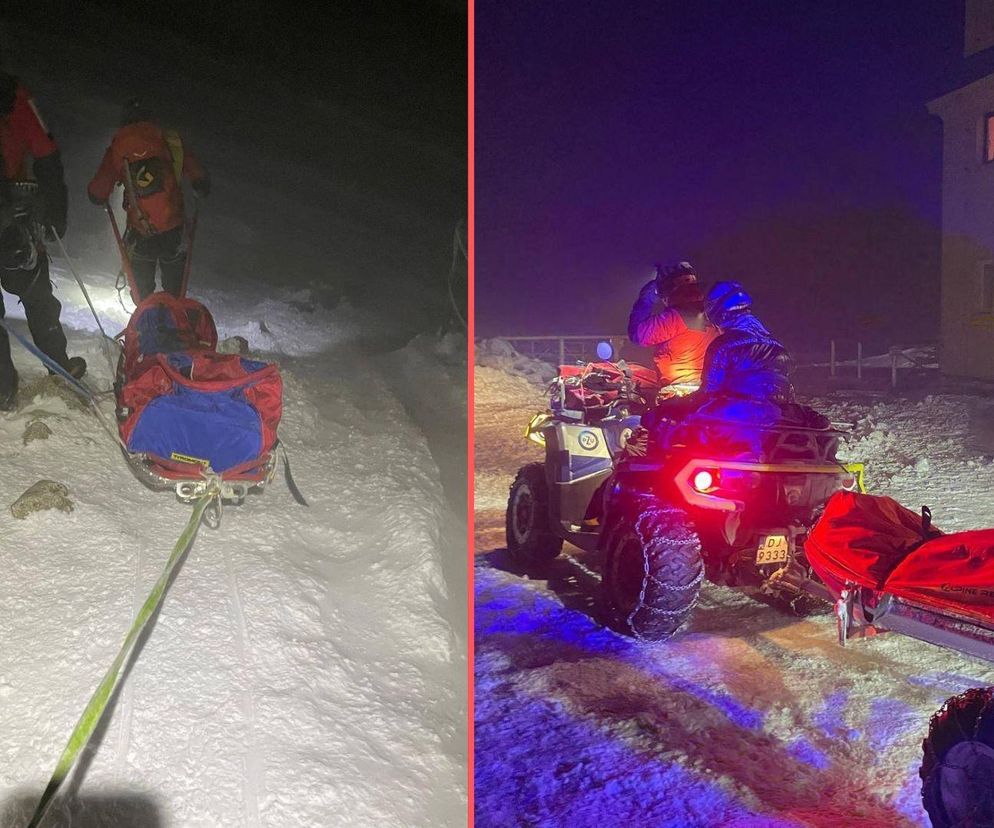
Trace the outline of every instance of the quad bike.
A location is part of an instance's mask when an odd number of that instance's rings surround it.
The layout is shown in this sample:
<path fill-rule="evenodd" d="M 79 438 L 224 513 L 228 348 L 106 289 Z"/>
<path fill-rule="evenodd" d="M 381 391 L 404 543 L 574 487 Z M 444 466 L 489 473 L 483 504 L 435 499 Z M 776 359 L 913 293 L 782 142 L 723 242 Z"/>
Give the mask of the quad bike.
<path fill-rule="evenodd" d="M 803 407 L 707 404 L 683 422 L 673 421 L 648 455 L 632 456 L 625 448 L 641 421 L 629 406 L 600 407 L 594 412 L 564 406 L 562 394 L 545 414 L 533 419 L 526 434 L 546 447 L 546 461 L 522 467 L 511 488 L 506 516 L 508 549 L 521 562 L 550 560 L 560 553 L 564 539 L 586 550 L 599 550 L 604 554 L 603 599 L 616 624 L 641 639 L 658 640 L 671 636 L 688 618 L 705 577 L 716 583 L 756 586 L 772 600 L 801 612 L 813 601 L 829 602 L 831 596 L 815 582 L 800 550 L 817 513 L 835 490 L 860 488 L 862 466 L 845 466 L 834 456 L 843 432 Z M 754 423 L 742 424 L 743 406 Z"/>
<path fill-rule="evenodd" d="M 755 406 L 716 402 L 665 428 L 653 449 L 640 454 L 625 450 L 641 420 L 622 408 L 597 419 L 581 411 L 552 408 L 533 429 L 541 433 L 547 459 L 521 468 L 511 487 L 506 516 L 507 549 L 523 564 L 555 559 L 565 541 L 603 554 L 602 592 L 605 604 L 619 628 L 645 641 L 671 637 L 692 613 L 703 580 L 756 588 L 782 606 L 803 613 L 818 605 L 835 608 L 839 644 L 888 630 L 994 662 L 994 529 L 945 535 L 933 527 L 927 508 L 919 515 L 886 498 L 863 494 L 862 465 L 838 463 L 835 451 L 847 432 L 810 416 L 810 409 L 782 409 L 779 419 L 756 417 Z M 948 700 L 930 721 L 920 769 L 923 804 L 935 828 L 994 826 L 994 687 L 972 689 Z"/>

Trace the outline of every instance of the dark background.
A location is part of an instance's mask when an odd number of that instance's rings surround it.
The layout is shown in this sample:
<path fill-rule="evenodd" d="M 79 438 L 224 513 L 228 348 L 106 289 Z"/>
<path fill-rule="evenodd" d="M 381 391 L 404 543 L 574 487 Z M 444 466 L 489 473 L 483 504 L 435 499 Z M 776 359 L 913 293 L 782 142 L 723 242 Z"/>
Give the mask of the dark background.
<path fill-rule="evenodd" d="M 618 333 L 624 331 L 631 302 L 656 263 L 691 258 L 707 280 L 738 278 L 755 294 L 759 315 L 795 349 L 826 349 L 830 337 L 858 337 L 873 347 L 929 341 L 937 336 L 940 252 L 941 121 L 927 113 L 926 101 L 989 69 L 989 56 L 963 61 L 963 6 L 950 0 L 886 2 L 531 3 L 484 0 L 476 4 L 476 310 L 478 335 Z"/>
<path fill-rule="evenodd" d="M 271 285 L 274 293 L 306 287 L 314 300 L 331 307 L 343 303 L 393 319 L 395 342 L 454 323 L 448 281 L 454 281 L 457 302 L 465 303 L 465 265 L 452 280 L 454 230 L 465 225 L 467 196 L 467 6 L 453 0 L 377 0 L 342 3 L 275 3 L 258 0 L 84 1 L 36 0 L 0 5 L 0 62 L 22 79 L 35 96 L 62 149 L 70 195 L 69 248 L 84 268 L 106 271 L 117 266 L 105 216 L 88 205 L 84 190 L 116 125 L 121 103 L 133 94 L 141 96 L 165 125 L 177 128 L 211 172 L 214 186 L 198 232 L 193 285 L 237 291 L 245 281 Z"/>

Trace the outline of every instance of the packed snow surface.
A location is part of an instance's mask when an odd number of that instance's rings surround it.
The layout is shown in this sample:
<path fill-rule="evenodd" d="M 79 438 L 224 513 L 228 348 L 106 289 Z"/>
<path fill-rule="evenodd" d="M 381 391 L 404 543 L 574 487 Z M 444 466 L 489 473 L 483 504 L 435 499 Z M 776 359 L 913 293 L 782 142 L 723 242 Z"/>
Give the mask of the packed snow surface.
<path fill-rule="evenodd" d="M 293 502 L 281 472 L 265 492 L 225 511 L 219 530 L 201 529 L 93 742 L 44 824 L 119 828 L 347 826 L 435 826 L 464 824 L 466 803 L 465 540 L 466 336 L 436 337 L 417 298 L 436 258 L 428 235 L 441 235 L 439 282 L 445 278 L 453 216 L 436 214 L 415 185 L 426 169 L 438 169 L 439 189 L 461 178 L 447 154 L 321 101 L 303 102 L 276 76 L 250 82 L 203 54 L 177 54 L 182 44 L 156 37 L 139 61 L 115 62 L 94 39 L 10 27 L 3 58 L 28 84 L 61 142 L 70 194 L 68 248 L 108 333 L 119 333 L 134 306 L 114 289 L 119 263 L 106 216 L 86 201 L 84 189 L 115 127 L 119 105 L 137 87 L 174 115 L 213 174 L 213 192 L 201 210 L 190 293 L 211 309 L 222 337 L 244 336 L 253 357 L 280 363 L 285 386 L 281 434 L 309 509 Z M 84 706 L 115 654 L 191 513 L 170 493 L 149 491 L 135 478 L 95 416 L 44 379 L 44 368 L 13 342 L 23 390 L 17 410 L 0 419 L 0 827 L 25 825 Z M 66 262 L 53 244 L 53 281 L 73 353 L 87 358 L 91 387 L 106 393 L 113 381 L 96 326 Z M 66 485 L 75 508 L 12 518 L 8 505 L 41 478 Z M 377 158 L 399 166 L 413 152 L 419 165 L 401 174 L 411 200 L 393 196 Z M 295 115 L 293 132 L 271 117 L 274 99 Z M 6 294 L 7 317 L 26 334 L 22 309 Z M 52 435 L 25 443 L 25 429 L 42 421 Z M 100 406 L 113 421 L 112 396 L 103 393 Z"/>
<path fill-rule="evenodd" d="M 839 647 L 832 615 L 793 619 L 730 589 L 707 584 L 690 623 L 666 644 L 641 644 L 607 629 L 599 607 L 599 575 L 597 558 L 566 544 L 563 555 L 542 571 L 523 571 L 510 562 L 505 549 L 503 511 L 508 487 L 518 466 L 541 458 L 541 449 L 522 439 L 527 418 L 548 404 L 539 385 L 504 370 L 477 365 L 475 380 L 476 463 L 475 710 L 476 825 L 483 826 L 526 825 L 784 828 L 851 826 L 929 826 L 920 802 L 920 747 L 931 715 L 949 697 L 970 687 L 994 684 L 992 665 L 891 633 Z M 809 401 L 834 420 L 856 424 L 849 456 L 865 461 L 869 492 L 891 495 L 911 509 L 930 504 L 936 524 L 946 531 L 994 526 L 994 403 L 975 397 L 874 398 L 853 395 Z"/>

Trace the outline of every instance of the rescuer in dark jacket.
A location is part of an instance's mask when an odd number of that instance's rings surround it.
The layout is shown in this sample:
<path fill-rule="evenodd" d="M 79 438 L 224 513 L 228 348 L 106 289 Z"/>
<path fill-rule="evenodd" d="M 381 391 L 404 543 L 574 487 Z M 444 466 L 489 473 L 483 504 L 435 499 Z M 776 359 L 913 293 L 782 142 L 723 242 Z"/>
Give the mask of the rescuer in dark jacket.
<path fill-rule="evenodd" d="M 66 232 L 67 199 L 62 162 L 57 145 L 45 127 L 30 94 L 12 75 L 0 70 L 0 158 L 2 162 L 2 180 L 0 184 L 0 287 L 20 298 L 32 338 L 39 349 L 76 378 L 83 377 L 87 363 L 80 357 L 69 358 L 66 351 L 67 343 L 60 321 L 61 304 L 53 295 L 49 274 L 49 260 L 44 244 L 45 235 L 54 232 L 61 236 Z M 12 363 L 8 333 L 0 327 L 0 411 L 13 408 L 19 376 Z M 5 314 L 0 296 L 0 319 Z M 28 155 L 33 161 L 29 168 Z"/>
<path fill-rule="evenodd" d="M 700 391 L 700 396 L 724 395 L 786 404 L 794 401 L 794 392 L 789 377 L 792 367 L 792 362 L 783 344 L 771 334 L 751 312 L 752 299 L 739 282 L 717 282 L 707 293 L 705 308 L 708 317 L 722 332 L 712 341 L 705 356 Z"/>

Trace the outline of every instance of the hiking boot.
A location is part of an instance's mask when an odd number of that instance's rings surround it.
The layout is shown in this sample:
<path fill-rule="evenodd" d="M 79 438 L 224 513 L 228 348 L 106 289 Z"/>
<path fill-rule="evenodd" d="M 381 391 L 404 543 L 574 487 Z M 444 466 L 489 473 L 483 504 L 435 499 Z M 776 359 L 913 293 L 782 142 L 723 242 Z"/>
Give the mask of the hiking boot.
<path fill-rule="evenodd" d="M 18 374 L 14 370 L 10 380 L 0 383 L 0 412 L 9 411 L 13 410 L 15 406 L 18 387 Z"/>
<path fill-rule="evenodd" d="M 64 367 L 73 378 L 79 380 L 85 375 L 87 368 L 86 360 L 78 356 L 67 359 L 68 360 Z"/>
<path fill-rule="evenodd" d="M 85 360 L 81 357 L 73 357 L 63 360 L 56 360 L 62 369 L 75 379 L 80 379 L 85 375 L 87 367 Z M 57 371 L 50 367 L 47 370 L 49 375 L 56 375 Z"/>

